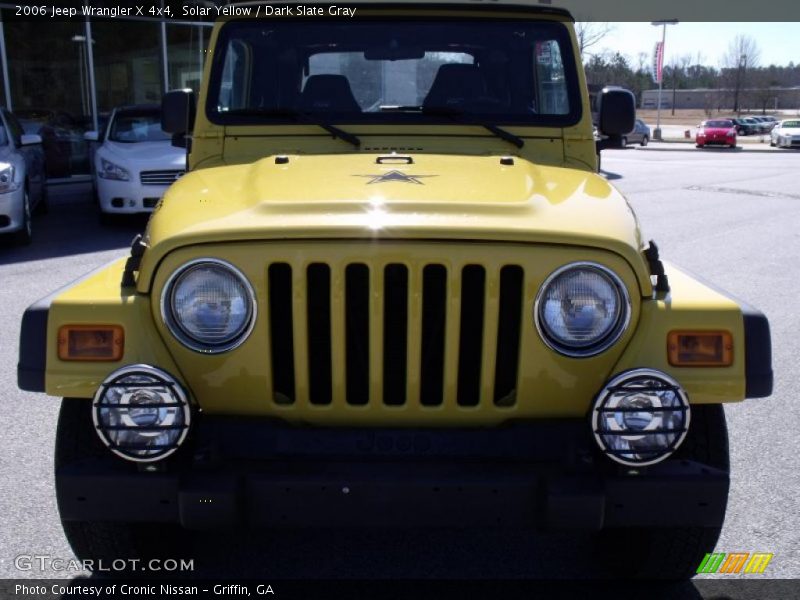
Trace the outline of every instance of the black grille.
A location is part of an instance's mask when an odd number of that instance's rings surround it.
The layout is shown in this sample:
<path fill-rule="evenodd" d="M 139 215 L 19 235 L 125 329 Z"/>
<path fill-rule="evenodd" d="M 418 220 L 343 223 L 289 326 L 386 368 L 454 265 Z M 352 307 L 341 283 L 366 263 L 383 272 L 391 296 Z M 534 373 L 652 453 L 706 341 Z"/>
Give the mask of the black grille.
<path fill-rule="evenodd" d="M 406 266 L 401 264 L 391 264 L 386 267 L 384 274 L 384 351 L 383 394 L 384 402 L 388 405 L 401 405 L 405 403 L 406 396 L 407 364 L 408 289 L 408 270 Z"/>
<path fill-rule="evenodd" d="M 438 407 L 449 397 L 462 407 L 477 407 L 484 401 L 501 408 L 515 405 L 523 308 L 524 271 L 514 264 L 490 273 L 483 265 L 469 264 L 456 268 L 434 263 L 413 266 L 399 263 L 376 265 L 357 262 L 336 266 L 320 261 L 309 263 L 301 270 L 287 263 L 274 263 L 268 266 L 269 318 L 273 397 L 278 404 L 328 405 L 339 397 L 347 404 L 355 406 L 382 405 L 399 407 L 411 401 L 425 407 Z"/>

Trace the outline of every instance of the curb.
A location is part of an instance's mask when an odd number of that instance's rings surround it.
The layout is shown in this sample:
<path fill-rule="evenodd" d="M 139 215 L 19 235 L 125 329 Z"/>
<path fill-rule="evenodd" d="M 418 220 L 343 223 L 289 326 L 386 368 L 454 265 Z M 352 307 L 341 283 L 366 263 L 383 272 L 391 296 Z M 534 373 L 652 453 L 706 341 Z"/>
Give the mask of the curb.
<path fill-rule="evenodd" d="M 725 148 L 703 148 L 705 149 L 696 148 L 694 144 L 688 143 L 676 143 L 662 142 L 661 145 L 654 146 L 651 142 L 648 146 L 636 148 L 636 150 L 649 151 L 689 151 L 702 150 L 711 152 L 730 153 L 748 152 L 757 153 L 782 153 L 789 149 L 774 148 L 769 146 L 763 147 L 748 148 L 747 145 L 737 145 L 735 149 Z"/>

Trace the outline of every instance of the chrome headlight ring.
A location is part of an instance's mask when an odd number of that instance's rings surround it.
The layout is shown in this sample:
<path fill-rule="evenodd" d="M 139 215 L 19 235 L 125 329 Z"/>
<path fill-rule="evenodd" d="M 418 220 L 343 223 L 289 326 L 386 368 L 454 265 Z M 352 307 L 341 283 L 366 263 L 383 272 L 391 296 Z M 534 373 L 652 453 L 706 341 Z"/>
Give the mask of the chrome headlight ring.
<path fill-rule="evenodd" d="M 252 286 L 246 276 L 238 269 L 228 262 L 214 258 L 199 258 L 186 263 L 179 268 L 170 276 L 165 285 L 161 297 L 161 313 L 162 319 L 172 335 L 186 347 L 197 352 L 208 354 L 216 354 L 233 350 L 242 344 L 250 335 L 255 325 L 257 314 L 257 305 L 255 293 Z M 224 270 L 236 280 L 243 290 L 242 300 L 246 302 L 247 307 L 245 320 L 242 325 L 228 338 L 217 341 L 202 340 L 190 333 L 187 328 L 175 314 L 174 294 L 182 279 L 193 271 L 205 266 L 209 266 Z"/>
<path fill-rule="evenodd" d="M 580 261 L 567 264 L 557 269 L 548 276 L 540 287 L 535 300 L 533 310 L 533 320 L 540 337 L 546 346 L 562 355 L 574 358 L 584 358 L 594 356 L 604 351 L 617 342 L 627 329 L 630 322 L 632 310 L 630 296 L 626 287 L 621 279 L 614 271 L 598 263 L 587 261 Z M 544 298 L 550 287 L 557 279 L 570 271 L 582 269 L 600 274 L 614 290 L 617 296 L 618 312 L 616 319 L 609 329 L 597 339 L 588 344 L 570 346 L 555 339 L 548 330 L 547 324 L 543 320 L 542 310 Z"/>

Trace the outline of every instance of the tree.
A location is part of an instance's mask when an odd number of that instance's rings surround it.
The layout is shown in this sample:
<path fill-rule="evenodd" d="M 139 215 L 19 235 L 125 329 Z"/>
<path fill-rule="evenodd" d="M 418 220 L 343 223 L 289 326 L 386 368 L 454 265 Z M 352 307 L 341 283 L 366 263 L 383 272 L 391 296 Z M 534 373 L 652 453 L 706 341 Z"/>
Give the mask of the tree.
<path fill-rule="evenodd" d="M 780 83 L 778 75 L 778 68 L 773 65 L 768 68 L 758 69 L 753 75 L 752 80 L 754 84 L 753 96 L 762 114 L 766 114 L 768 106 L 773 105 L 777 100 L 777 94 L 774 88 L 779 87 Z"/>
<path fill-rule="evenodd" d="M 680 82 L 681 84 L 686 77 L 686 73 L 692 61 L 692 56 L 688 54 L 673 58 L 671 65 L 673 90 L 671 115 L 675 116 L 676 92 Z"/>
<path fill-rule="evenodd" d="M 746 89 L 750 70 L 758 66 L 760 55 L 760 51 L 753 37 L 739 34 L 731 42 L 726 53 L 723 57 L 722 63 L 724 68 L 723 74 L 733 94 L 733 109 L 737 114 L 741 114 L 741 106 L 742 92 Z"/>
<path fill-rule="evenodd" d="M 585 55 L 588 54 L 587 50 L 598 43 L 615 29 L 609 23 L 597 22 L 578 22 L 576 25 L 576 33 L 580 55 L 583 61 Z"/>

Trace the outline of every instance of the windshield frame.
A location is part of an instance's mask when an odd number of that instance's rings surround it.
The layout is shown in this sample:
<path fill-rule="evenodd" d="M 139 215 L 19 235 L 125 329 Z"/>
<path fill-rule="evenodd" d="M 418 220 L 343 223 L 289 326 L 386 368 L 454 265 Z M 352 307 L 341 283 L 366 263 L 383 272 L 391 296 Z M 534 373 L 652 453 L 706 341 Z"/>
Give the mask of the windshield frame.
<path fill-rule="evenodd" d="M 549 128 L 571 127 L 579 123 L 583 117 L 583 98 L 571 36 L 566 22 L 556 19 L 539 19 L 521 16 L 517 18 L 501 17 L 494 18 L 478 17 L 378 15 L 356 19 L 360 21 L 379 22 L 474 23 L 478 25 L 488 23 L 518 23 L 526 25 L 540 23 L 560 29 L 558 33 L 567 94 L 569 101 L 569 112 L 564 114 L 531 115 L 523 119 L 518 115 L 507 116 L 502 113 L 466 113 L 455 118 L 447 115 L 434 115 L 417 112 L 390 111 L 350 115 L 315 113 L 304 113 L 302 124 L 332 123 L 355 126 L 458 125 L 492 125 Z M 301 124 L 297 119 L 285 116 L 261 116 L 228 114 L 217 110 L 218 91 L 221 83 L 228 44 L 237 26 L 243 24 L 264 23 L 263 19 L 233 19 L 223 23 L 217 35 L 203 110 L 209 122 L 215 125 L 228 126 L 281 126 Z M 318 19 L 313 23 L 323 25 L 327 22 L 342 24 L 341 19 Z M 296 18 L 282 18 L 280 22 L 303 22 Z"/>

